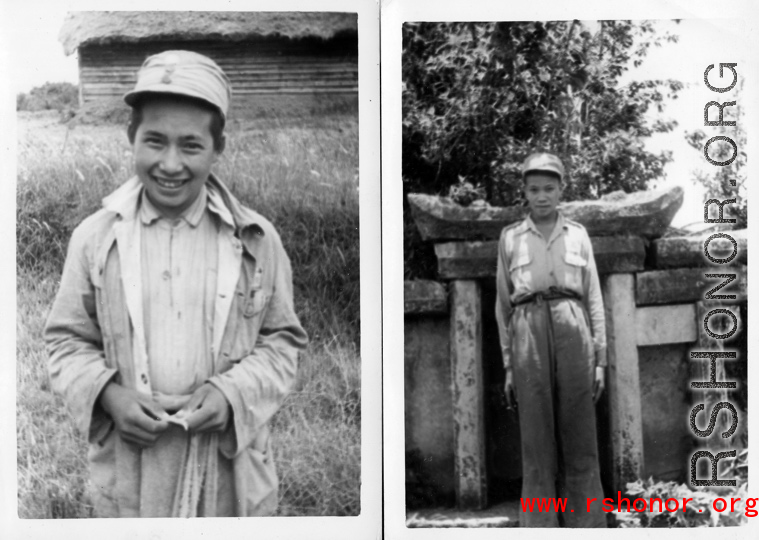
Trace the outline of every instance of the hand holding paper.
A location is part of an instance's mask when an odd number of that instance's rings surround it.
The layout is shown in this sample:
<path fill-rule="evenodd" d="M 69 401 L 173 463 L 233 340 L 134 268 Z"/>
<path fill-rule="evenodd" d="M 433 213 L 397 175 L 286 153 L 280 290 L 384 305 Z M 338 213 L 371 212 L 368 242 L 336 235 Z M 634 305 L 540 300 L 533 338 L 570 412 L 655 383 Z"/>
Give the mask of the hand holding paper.
<path fill-rule="evenodd" d="M 197 432 L 206 432 L 223 431 L 228 424 L 231 413 L 229 404 L 220 390 L 210 383 L 206 383 L 197 389 L 193 394 L 187 405 L 174 416 L 175 420 L 185 421 L 189 430 Z"/>

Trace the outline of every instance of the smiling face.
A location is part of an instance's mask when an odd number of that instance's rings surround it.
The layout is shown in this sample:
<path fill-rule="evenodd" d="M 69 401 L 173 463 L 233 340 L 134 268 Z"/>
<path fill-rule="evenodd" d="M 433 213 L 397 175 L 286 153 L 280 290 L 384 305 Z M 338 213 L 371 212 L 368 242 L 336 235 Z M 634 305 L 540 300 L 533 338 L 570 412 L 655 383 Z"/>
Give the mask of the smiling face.
<path fill-rule="evenodd" d="M 142 183 L 151 202 L 167 218 L 176 218 L 195 201 L 208 177 L 212 166 L 218 159 L 220 152 L 215 149 L 211 128 L 212 112 L 191 102 L 174 100 L 164 97 L 156 97 L 145 101 L 141 106 L 142 120 L 134 135 L 133 148 L 136 173 Z"/>
<path fill-rule="evenodd" d="M 562 186 L 558 177 L 552 174 L 537 171 L 528 173 L 525 178 L 524 185 L 525 194 L 533 221 L 538 222 L 543 222 L 552 221 L 555 217 L 556 211 L 562 192 Z"/>

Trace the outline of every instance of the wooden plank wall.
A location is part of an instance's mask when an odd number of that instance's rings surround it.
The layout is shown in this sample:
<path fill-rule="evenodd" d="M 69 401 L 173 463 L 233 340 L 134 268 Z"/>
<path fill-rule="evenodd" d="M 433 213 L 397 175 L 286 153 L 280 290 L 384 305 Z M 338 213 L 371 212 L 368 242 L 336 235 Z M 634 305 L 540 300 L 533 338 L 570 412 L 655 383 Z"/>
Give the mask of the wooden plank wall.
<path fill-rule="evenodd" d="M 146 57 L 159 52 L 172 49 L 192 50 L 208 56 L 218 63 L 229 77 L 235 97 L 244 96 L 316 94 L 329 94 L 356 95 L 358 90 L 357 40 L 354 35 L 325 41 L 317 39 L 294 40 L 275 38 L 252 41 L 197 41 L 173 42 L 165 41 L 141 43 L 83 46 L 79 51 L 79 63 L 81 94 L 84 103 L 94 100 L 120 97 L 133 88 L 136 81 L 136 73 Z"/>

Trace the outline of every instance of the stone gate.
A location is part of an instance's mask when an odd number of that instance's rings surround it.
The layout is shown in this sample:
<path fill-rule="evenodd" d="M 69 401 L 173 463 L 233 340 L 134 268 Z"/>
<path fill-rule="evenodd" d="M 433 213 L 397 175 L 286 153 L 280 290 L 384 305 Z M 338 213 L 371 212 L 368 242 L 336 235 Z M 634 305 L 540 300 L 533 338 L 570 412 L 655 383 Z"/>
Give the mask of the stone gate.
<path fill-rule="evenodd" d="M 704 294 L 724 281 L 704 275 L 725 272 L 724 265 L 711 264 L 703 255 L 704 242 L 712 233 L 690 236 L 672 235 L 668 225 L 682 203 L 682 188 L 612 196 L 596 201 L 561 204 L 563 214 L 583 224 L 589 232 L 601 280 L 607 321 L 608 353 L 607 390 L 599 408 L 600 453 L 606 490 L 625 490 L 625 483 L 642 477 L 683 480 L 695 442 L 687 421 L 695 400 L 715 402 L 718 396 L 698 396 L 690 389 L 689 380 L 704 380 L 708 362 L 690 360 L 689 352 L 694 346 L 714 350 L 717 346 L 704 329 L 703 319 L 718 301 L 704 301 Z M 525 208 L 461 207 L 444 198 L 411 194 L 408 202 L 423 239 L 433 242 L 437 261 L 437 280 L 405 282 L 405 411 L 407 478 L 432 499 L 455 500 L 459 508 L 481 509 L 488 505 L 488 493 L 518 497 L 517 487 L 521 471 L 518 419 L 500 403 L 503 373 L 494 315 L 497 242 L 502 227 L 525 216 Z M 738 278 L 719 293 L 737 295 L 731 302 L 746 306 L 747 231 L 729 231 L 739 246 L 728 270 Z M 713 257 L 729 255 L 735 249 L 731 242 L 718 238 L 709 244 Z"/>

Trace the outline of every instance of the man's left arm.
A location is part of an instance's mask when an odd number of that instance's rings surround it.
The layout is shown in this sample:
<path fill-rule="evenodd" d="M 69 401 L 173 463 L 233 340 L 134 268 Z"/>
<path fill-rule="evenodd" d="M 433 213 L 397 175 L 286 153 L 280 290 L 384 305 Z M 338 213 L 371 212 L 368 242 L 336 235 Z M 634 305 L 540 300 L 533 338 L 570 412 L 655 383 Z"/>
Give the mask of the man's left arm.
<path fill-rule="evenodd" d="M 308 338 L 295 313 L 293 302 L 293 292 L 291 264 L 278 235 L 272 230 L 273 251 L 273 284 L 271 296 L 262 316 L 263 320 L 253 352 L 227 371 L 210 378 L 208 382 L 221 392 L 229 405 L 233 426 L 228 426 L 220 450 L 229 457 L 237 454 L 252 443 L 259 431 L 277 411 L 294 384 L 296 373 L 298 352 L 306 347 Z"/>
<path fill-rule="evenodd" d="M 605 388 L 605 370 L 607 362 L 605 313 L 599 277 L 592 247 L 589 236 L 585 233 L 584 241 L 588 263 L 583 274 L 583 300 L 590 319 L 591 325 L 595 363 L 593 390 L 593 400 L 597 402 Z"/>
<path fill-rule="evenodd" d="M 605 367 L 607 363 L 606 356 L 606 333 L 605 314 L 599 277 L 591 243 L 586 232 L 584 241 L 588 256 L 586 270 L 583 274 L 583 299 L 590 319 L 593 339 L 593 346 L 595 353 L 597 367 Z"/>

